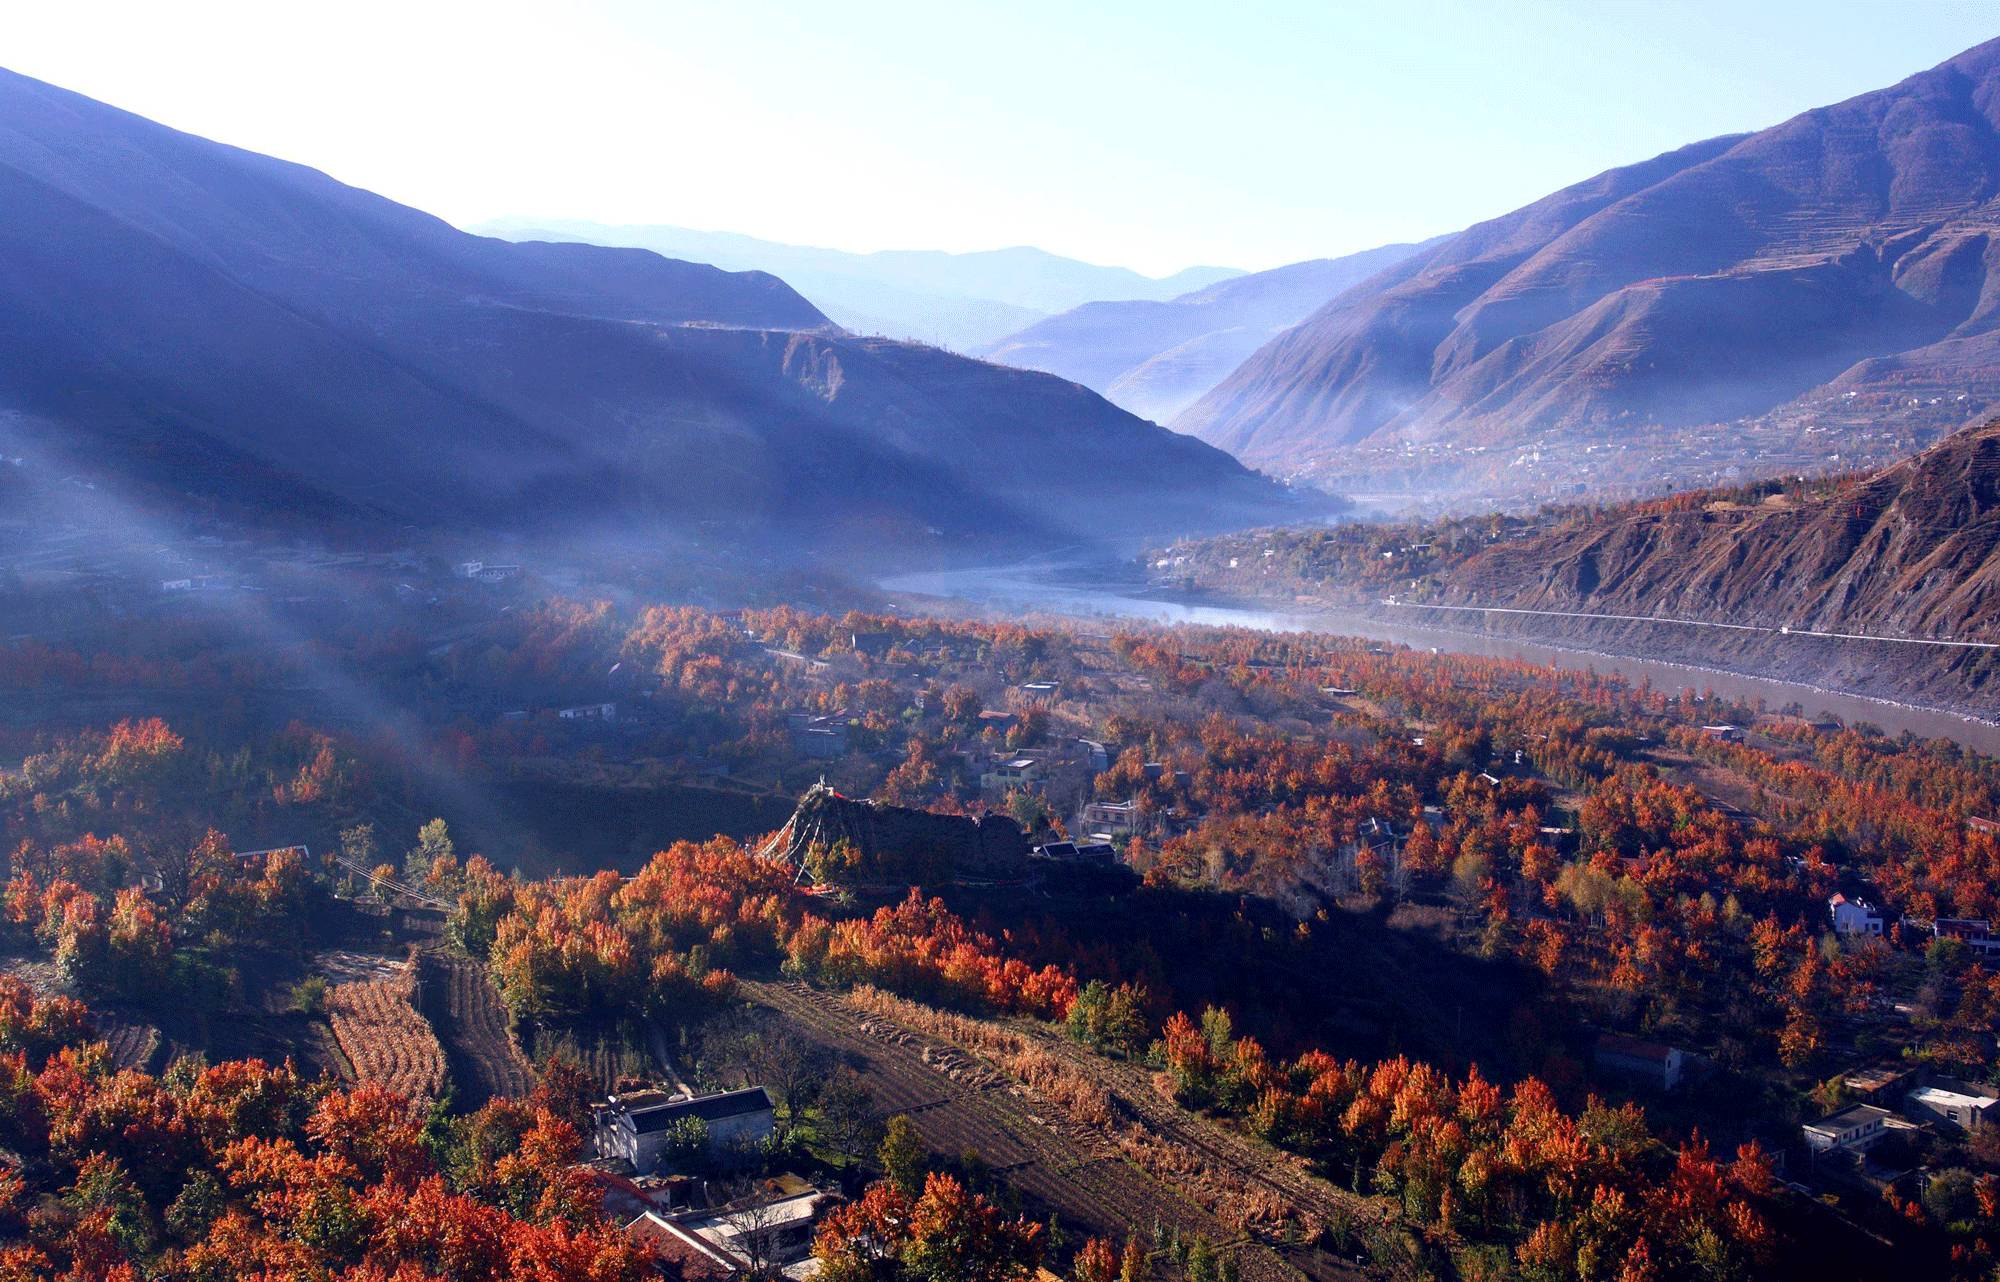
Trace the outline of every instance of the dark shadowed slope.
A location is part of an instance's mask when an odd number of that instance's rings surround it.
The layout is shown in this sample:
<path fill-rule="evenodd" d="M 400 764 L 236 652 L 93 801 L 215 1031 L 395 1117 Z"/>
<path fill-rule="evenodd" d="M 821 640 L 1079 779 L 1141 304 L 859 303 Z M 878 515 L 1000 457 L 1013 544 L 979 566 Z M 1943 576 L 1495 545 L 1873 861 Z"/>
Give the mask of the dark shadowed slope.
<path fill-rule="evenodd" d="M 1306 318 L 1341 292 L 1427 247 L 1400 243 L 1334 259 L 1313 260 L 1231 279 L 1165 301 L 1095 301 L 1040 321 L 975 353 L 1010 365 L 1054 373 L 1096 390 L 1133 413 L 1164 423 L 1211 388 L 1274 335 Z"/>
<path fill-rule="evenodd" d="M 1109 536 L 1171 523 L 1203 528 L 1285 504 L 1284 493 L 1220 453 L 1148 425 L 1061 381 L 841 333 L 784 282 L 620 249 L 486 240 L 294 165 L 191 137 L 30 79 L 0 72 L 0 411 L 13 411 L 23 446 L 59 462 L 250 511 L 318 504 L 371 520 L 534 529 L 728 522 L 744 530 L 920 551 L 924 540 L 1067 539 L 1076 528 Z"/>
<path fill-rule="evenodd" d="M 1614 457 L 1634 441 L 1653 482 L 1707 480 L 1729 465 L 1805 465 L 1866 448 L 1872 434 L 1906 424 L 1926 440 L 2000 402 L 2000 202 L 2000 42 L 1991 42 L 1899 84 L 1747 136 L 1716 139 L 1602 175 L 1469 231 L 1349 292 L 1263 349 L 1174 423 L 1255 463 L 1337 479 L 1459 487 L 1486 494 L 1547 492 L 1571 482 L 1621 480 Z M 1701 429 L 1749 423 L 1758 431 Z"/>

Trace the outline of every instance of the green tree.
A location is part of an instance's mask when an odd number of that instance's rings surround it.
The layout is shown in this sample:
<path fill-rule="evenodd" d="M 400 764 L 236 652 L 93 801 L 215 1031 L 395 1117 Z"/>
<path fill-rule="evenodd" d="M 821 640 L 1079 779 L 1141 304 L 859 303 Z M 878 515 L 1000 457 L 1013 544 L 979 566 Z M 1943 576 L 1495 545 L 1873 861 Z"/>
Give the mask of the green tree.
<path fill-rule="evenodd" d="M 708 1152 L 710 1137 L 709 1129 L 705 1121 L 699 1117 L 689 1116 L 678 1119 L 668 1128 L 662 1150 L 662 1159 L 677 1169 L 685 1168 L 697 1164 L 705 1158 Z"/>
<path fill-rule="evenodd" d="M 877 1156 L 886 1178 L 907 1196 L 916 1197 L 923 1191 L 928 1165 L 928 1151 L 916 1127 L 907 1115 L 899 1114 L 889 1119 Z"/>
<path fill-rule="evenodd" d="M 455 846 L 443 818 L 434 818 L 419 828 L 417 844 L 407 852 L 405 860 L 405 877 L 411 884 L 422 885 L 439 859 L 454 859 Z"/>

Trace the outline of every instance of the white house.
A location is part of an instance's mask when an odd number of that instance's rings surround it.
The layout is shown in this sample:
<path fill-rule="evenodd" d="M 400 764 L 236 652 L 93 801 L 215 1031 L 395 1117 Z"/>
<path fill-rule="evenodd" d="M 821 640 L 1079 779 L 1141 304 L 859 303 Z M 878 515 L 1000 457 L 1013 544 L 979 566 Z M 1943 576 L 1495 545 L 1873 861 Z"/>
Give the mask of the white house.
<path fill-rule="evenodd" d="M 772 1102 L 763 1087 L 748 1088 L 693 1097 L 667 1095 L 660 1091 L 629 1092 L 613 1096 L 595 1114 L 596 1145 L 600 1156 L 623 1158 L 641 1175 L 656 1170 L 676 1124 L 690 1118 L 699 1119 L 706 1127 L 711 1154 L 762 1142 L 773 1133 L 775 1120 Z"/>
<path fill-rule="evenodd" d="M 1130 800 L 1118 801 L 1106 801 L 1092 800 L 1082 806 L 1079 816 L 1078 828 L 1084 832 L 1117 835 L 1128 835 L 1136 832 L 1138 825 L 1136 805 Z"/>
<path fill-rule="evenodd" d="M 993 762 L 980 779 L 981 789 L 993 793 L 1001 793 L 1014 789 L 1033 791 L 1039 788 L 1041 777 L 1041 763 L 1033 758 L 1021 756 Z"/>
<path fill-rule="evenodd" d="M 1678 1048 L 1613 1033 L 1600 1035 L 1594 1050 L 1593 1061 L 1599 1069 L 1642 1081 L 1655 1088 L 1670 1091 L 1679 1085 L 1684 1071 L 1685 1057 Z"/>
<path fill-rule="evenodd" d="M 1993 1111 L 2000 1101 L 1991 1096 L 1962 1092 L 1932 1085 L 1912 1091 L 1906 1095 L 1907 1112 L 1914 1119 L 1936 1123 L 1950 1131 L 1969 1134 L 1990 1125 L 2000 1115 Z"/>
<path fill-rule="evenodd" d="M 573 706 L 560 709 L 557 714 L 560 719 L 571 721 L 612 721 L 616 719 L 617 705 L 614 701 Z"/>
<path fill-rule="evenodd" d="M 1884 917 L 1881 911 L 1869 901 L 1857 897 L 1851 899 L 1844 894 L 1836 893 L 1828 901 L 1831 922 L 1836 934 L 1843 936 L 1881 936 L 1884 930 Z"/>
<path fill-rule="evenodd" d="M 1816 1153 L 1865 1150 L 1883 1137 L 1887 1123 L 1894 1115 L 1887 1110 L 1870 1105 L 1853 1105 L 1801 1128 L 1807 1147 Z"/>

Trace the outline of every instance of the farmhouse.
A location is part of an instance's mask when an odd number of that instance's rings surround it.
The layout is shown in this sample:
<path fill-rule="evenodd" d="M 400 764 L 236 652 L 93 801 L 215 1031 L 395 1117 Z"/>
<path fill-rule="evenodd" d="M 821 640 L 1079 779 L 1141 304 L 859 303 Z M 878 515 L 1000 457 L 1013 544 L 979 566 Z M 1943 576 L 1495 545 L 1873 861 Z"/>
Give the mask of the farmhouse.
<path fill-rule="evenodd" d="M 1887 1110 L 1871 1105 L 1853 1105 L 1802 1127 L 1802 1134 L 1809 1149 L 1816 1153 L 1840 1151 L 1863 1151 L 1884 1137 L 1886 1124 L 1895 1116 Z"/>
<path fill-rule="evenodd" d="M 1077 827 L 1092 834 L 1127 835 L 1136 832 L 1138 824 L 1137 809 L 1133 800 L 1118 801 L 1088 801 L 1080 809 Z"/>
<path fill-rule="evenodd" d="M 1884 916 L 1877 907 L 1865 899 L 1849 897 L 1837 892 L 1828 901 L 1830 919 L 1835 932 L 1842 936 L 1880 936 L 1884 929 Z"/>
<path fill-rule="evenodd" d="M 1002 793 L 1012 790 L 1034 791 L 1041 784 L 1041 763 L 1032 757 L 1019 756 L 995 760 L 979 778 L 982 790 L 992 793 Z"/>
<path fill-rule="evenodd" d="M 1936 1124 L 1942 1129 L 1958 1134 L 1970 1134 L 1991 1125 L 1997 1116 L 1993 1111 L 2000 1101 L 1989 1095 L 1968 1093 L 1939 1086 L 1929 1086 L 1908 1092 L 1906 1099 L 1906 1113 L 1915 1120 Z"/>
<path fill-rule="evenodd" d="M 719 1152 L 760 1142 L 773 1134 L 775 1113 L 768 1094 L 762 1086 L 693 1097 L 669 1095 L 660 1091 L 639 1091 L 613 1095 L 596 1112 L 594 1123 L 599 1156 L 622 1158 L 641 1174 L 654 1172 L 677 1124 L 687 1119 L 698 1119 L 706 1127 L 710 1152 Z"/>
<path fill-rule="evenodd" d="M 1962 919 L 1940 918 L 1933 923 L 1932 932 L 1936 938 L 1953 938 L 1962 941 L 1973 955 L 1983 958 L 2000 957 L 2000 938 L 1994 935 L 1989 921 L 1981 919 Z"/>
<path fill-rule="evenodd" d="M 1593 1055 L 1593 1062 L 1601 1070 L 1641 1081 L 1658 1089 L 1671 1091 L 1680 1084 L 1684 1067 L 1684 1055 L 1678 1048 L 1613 1033 L 1605 1033 L 1598 1038 Z"/>

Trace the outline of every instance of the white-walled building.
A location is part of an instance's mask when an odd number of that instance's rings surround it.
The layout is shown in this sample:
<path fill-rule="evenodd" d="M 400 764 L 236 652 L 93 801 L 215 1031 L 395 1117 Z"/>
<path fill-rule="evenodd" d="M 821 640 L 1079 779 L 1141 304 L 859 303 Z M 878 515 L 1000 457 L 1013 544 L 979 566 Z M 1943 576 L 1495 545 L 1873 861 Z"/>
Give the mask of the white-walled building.
<path fill-rule="evenodd" d="M 1886 1133 L 1886 1124 L 1895 1116 L 1887 1110 L 1870 1105 L 1853 1105 L 1812 1123 L 1802 1126 L 1802 1132 L 1807 1145 L 1815 1153 L 1842 1151 L 1862 1151 L 1879 1141 Z"/>
<path fill-rule="evenodd" d="M 1884 916 L 1878 907 L 1866 900 L 1837 893 L 1829 899 L 1829 914 L 1834 931 L 1840 936 L 1881 936 L 1884 931 Z"/>
<path fill-rule="evenodd" d="M 625 1159 L 638 1174 L 656 1170 L 676 1124 L 688 1118 L 699 1119 L 707 1129 L 709 1152 L 715 1153 L 763 1142 L 775 1129 L 774 1107 L 766 1091 L 761 1086 L 694 1097 L 672 1096 L 660 1091 L 641 1091 L 612 1096 L 595 1114 L 595 1134 L 599 1156 Z"/>

